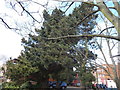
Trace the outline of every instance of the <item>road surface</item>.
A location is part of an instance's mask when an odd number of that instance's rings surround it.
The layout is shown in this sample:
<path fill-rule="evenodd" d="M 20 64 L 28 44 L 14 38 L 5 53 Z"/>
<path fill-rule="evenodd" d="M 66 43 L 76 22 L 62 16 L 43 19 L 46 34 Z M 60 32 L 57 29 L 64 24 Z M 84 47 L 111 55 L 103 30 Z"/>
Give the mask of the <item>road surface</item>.
<path fill-rule="evenodd" d="M 86 90 L 80 87 L 72 87 L 68 86 L 65 90 Z"/>

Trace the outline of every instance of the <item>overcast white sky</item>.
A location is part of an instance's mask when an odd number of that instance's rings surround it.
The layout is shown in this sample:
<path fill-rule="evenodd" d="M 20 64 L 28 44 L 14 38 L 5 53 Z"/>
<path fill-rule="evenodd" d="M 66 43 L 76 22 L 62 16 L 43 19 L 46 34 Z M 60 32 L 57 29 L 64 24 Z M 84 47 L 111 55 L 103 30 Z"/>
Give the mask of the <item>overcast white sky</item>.
<path fill-rule="evenodd" d="M 17 57 L 19 55 L 22 48 L 21 45 L 21 37 L 14 32 L 4 27 L 4 26 L 0 21 L 0 60 L 1 58 L 0 62 L 0 66 L 5 60 L 6 62 L 7 58 L 12 57 Z M 0 0 L 0 15 L 1 15 L 7 11 L 6 7 L 5 6 L 4 0 Z"/>
<path fill-rule="evenodd" d="M 0 20 L 0 65 L 1 65 L 7 60 L 11 57 L 13 58 L 17 58 L 20 54 L 20 53 L 23 48 L 21 45 L 21 38 L 23 38 L 12 30 L 6 28 L 2 22 Z M 14 21 L 15 18 L 19 23 L 19 26 L 22 21 L 22 23 L 26 22 L 25 23 L 29 21 L 30 20 L 26 20 L 29 19 L 24 16 L 18 16 L 18 12 L 17 14 L 14 10 L 7 8 L 10 6 L 7 6 L 6 2 L 5 4 L 5 0 L 0 0 L 0 15 L 3 19 L 4 17 L 6 21 L 7 19 L 7 23 L 12 27 L 14 27 L 14 24 L 12 24 Z M 39 9 L 40 9 L 41 12 L 40 13 L 41 15 L 44 9 L 43 7 L 38 7 L 34 5 L 33 4 L 30 8 L 30 10 L 34 10 L 32 11 Z M 54 7 L 58 4 L 54 1 L 50 2 L 52 1 L 50 1 L 49 5 L 50 7 Z M 33 0 L 35 1 L 39 1 L 42 5 L 44 2 L 44 4 L 49 0 Z M 15 0 L 10 0 L 13 1 Z M 10 16 L 7 16 L 8 15 Z"/>
<path fill-rule="evenodd" d="M 6 58 L 12 57 L 15 58 L 19 55 L 22 48 L 21 43 L 21 37 L 14 32 L 10 30 L 7 30 L 4 26 L 0 25 L 0 56 L 6 56 Z M 1 61 L 0 63 L 2 63 Z"/>

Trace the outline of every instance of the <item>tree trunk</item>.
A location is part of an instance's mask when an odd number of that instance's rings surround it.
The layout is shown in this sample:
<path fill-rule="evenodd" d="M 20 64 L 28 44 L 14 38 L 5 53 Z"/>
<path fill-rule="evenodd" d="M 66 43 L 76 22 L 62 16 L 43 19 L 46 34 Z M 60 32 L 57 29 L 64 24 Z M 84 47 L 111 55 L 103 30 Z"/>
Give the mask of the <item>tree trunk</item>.
<path fill-rule="evenodd" d="M 114 82 L 116 82 L 117 89 L 120 90 L 120 79 L 118 79 Z"/>
<path fill-rule="evenodd" d="M 118 69 L 117 67 L 118 71 L 117 74 L 118 72 L 118 77 L 116 81 L 116 83 L 118 90 L 120 90 L 120 56 L 118 56 Z M 118 41 L 118 55 L 120 55 L 120 41 Z M 118 37 L 120 38 L 120 33 L 118 33 Z M 120 25 L 119 28 L 120 30 Z"/>
<path fill-rule="evenodd" d="M 42 82 L 40 88 L 40 89 L 44 89 L 49 88 L 48 85 L 48 79 L 46 82 L 46 80 Z"/>
<path fill-rule="evenodd" d="M 100 10 L 109 21 L 115 26 L 116 30 L 118 33 L 119 35 L 120 33 L 120 24 L 119 26 L 120 22 L 120 18 L 116 16 L 111 12 L 103 1 L 99 2 L 97 5 L 99 6 Z"/>

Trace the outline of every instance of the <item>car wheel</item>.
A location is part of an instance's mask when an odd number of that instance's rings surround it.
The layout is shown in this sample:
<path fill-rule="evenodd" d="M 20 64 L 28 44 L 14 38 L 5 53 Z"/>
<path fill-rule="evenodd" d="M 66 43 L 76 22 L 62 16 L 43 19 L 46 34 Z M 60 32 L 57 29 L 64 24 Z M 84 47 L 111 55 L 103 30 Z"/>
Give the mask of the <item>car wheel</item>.
<path fill-rule="evenodd" d="M 50 88 L 53 88 L 51 85 Z"/>
<path fill-rule="evenodd" d="M 65 87 L 61 87 L 62 89 L 63 90 L 65 89 Z"/>

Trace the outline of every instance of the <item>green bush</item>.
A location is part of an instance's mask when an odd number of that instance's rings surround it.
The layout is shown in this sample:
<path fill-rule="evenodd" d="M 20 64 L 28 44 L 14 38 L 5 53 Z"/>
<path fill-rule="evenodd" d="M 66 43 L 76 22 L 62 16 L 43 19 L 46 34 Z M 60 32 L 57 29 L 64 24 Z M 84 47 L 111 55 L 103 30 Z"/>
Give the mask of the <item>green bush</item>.
<path fill-rule="evenodd" d="M 14 88 L 18 88 L 20 87 L 13 82 L 6 82 L 2 84 L 2 88 L 4 89 L 5 88 L 11 88 L 16 89 Z"/>

